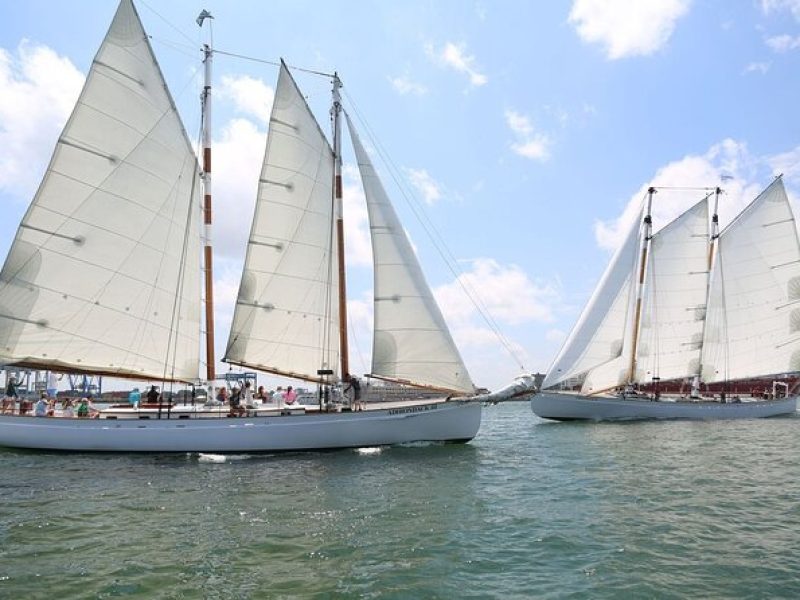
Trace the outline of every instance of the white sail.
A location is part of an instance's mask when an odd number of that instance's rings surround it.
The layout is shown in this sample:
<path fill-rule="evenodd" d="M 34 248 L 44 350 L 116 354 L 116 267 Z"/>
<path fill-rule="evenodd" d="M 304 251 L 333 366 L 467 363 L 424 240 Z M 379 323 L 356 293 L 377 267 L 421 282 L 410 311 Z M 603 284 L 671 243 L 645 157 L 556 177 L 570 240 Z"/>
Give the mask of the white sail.
<path fill-rule="evenodd" d="M 258 186 L 258 194 L 240 287 L 224 361 L 265 371 L 308 379 L 318 379 L 318 369 L 339 370 L 338 277 L 335 261 L 337 245 L 333 233 L 333 152 L 287 68 L 282 64 L 275 93 L 264 160 Z"/>
<path fill-rule="evenodd" d="M 781 179 L 777 179 L 759 196 L 720 234 L 712 278 L 702 360 L 703 367 L 702 378 L 707 383 L 800 371 L 800 249 L 794 217 Z"/>
<path fill-rule="evenodd" d="M 374 263 L 374 328 L 372 374 L 378 377 L 423 386 L 469 393 L 474 392 L 474 386 L 416 258 L 413 249 L 377 174 L 348 116 L 348 125 L 362 180 L 367 202 Z"/>
<path fill-rule="evenodd" d="M 638 345 L 635 381 L 639 383 L 652 383 L 654 376 L 664 380 L 671 380 L 693 376 L 699 373 L 708 281 L 708 253 L 709 249 L 708 202 L 707 197 L 652 236 L 645 281 L 643 306 Z"/>
<path fill-rule="evenodd" d="M 589 371 L 621 357 L 624 350 L 631 343 L 626 338 L 629 326 L 633 287 L 632 283 L 639 253 L 639 237 L 642 220 L 641 210 L 623 242 L 617 250 L 577 323 L 557 356 L 541 387 L 548 388 L 585 374 Z M 597 380 L 607 381 L 608 376 L 597 371 Z M 592 392 L 612 386 L 599 387 L 591 383 Z M 617 373 L 618 369 L 612 364 L 612 372 Z M 618 375 L 612 375 L 612 379 L 616 379 Z"/>
<path fill-rule="evenodd" d="M 200 343 L 199 182 L 197 161 L 131 0 L 122 0 L 107 34 L 93 62 L 77 104 L 60 137 L 42 183 L 21 224 L 0 275 L 0 361 L 33 367 L 133 377 L 190 380 L 198 378 Z"/>

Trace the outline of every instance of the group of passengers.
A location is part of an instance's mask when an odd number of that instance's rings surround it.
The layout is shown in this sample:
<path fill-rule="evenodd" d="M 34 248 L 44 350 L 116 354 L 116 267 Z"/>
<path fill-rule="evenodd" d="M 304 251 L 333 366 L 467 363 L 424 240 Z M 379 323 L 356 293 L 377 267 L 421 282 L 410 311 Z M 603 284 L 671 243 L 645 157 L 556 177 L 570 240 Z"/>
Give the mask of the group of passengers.
<path fill-rule="evenodd" d="M 274 405 L 280 408 L 297 404 L 298 395 L 291 385 L 284 390 L 280 385 L 273 391 L 268 391 L 261 385 L 254 394 L 250 381 L 246 381 L 242 387 L 233 386 L 230 391 L 225 386 L 217 388 L 215 399 L 217 404 L 230 406 L 231 414 L 243 414 L 248 410 L 256 410 L 267 405 Z"/>
<path fill-rule="evenodd" d="M 2 414 L 32 415 L 36 417 L 89 418 L 95 418 L 99 417 L 99 411 L 92 404 L 90 398 L 84 397 L 79 400 L 74 400 L 70 398 L 63 398 L 60 403 L 60 411 L 57 410 L 59 402 L 56 396 L 57 389 L 48 388 L 47 392 L 42 392 L 36 403 L 19 397 L 18 384 L 14 378 L 9 378 L 2 403 Z"/>

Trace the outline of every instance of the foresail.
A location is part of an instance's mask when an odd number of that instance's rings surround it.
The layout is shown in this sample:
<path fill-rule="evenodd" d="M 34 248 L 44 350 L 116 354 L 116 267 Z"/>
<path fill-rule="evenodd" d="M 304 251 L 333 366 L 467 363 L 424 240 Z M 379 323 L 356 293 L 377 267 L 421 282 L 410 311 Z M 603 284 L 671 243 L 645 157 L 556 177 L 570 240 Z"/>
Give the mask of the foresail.
<path fill-rule="evenodd" d="M 591 370 L 621 357 L 630 340 L 626 340 L 633 290 L 632 284 L 639 252 L 639 236 L 643 211 L 639 211 L 623 243 L 617 250 L 581 316 L 555 360 L 542 384 L 542 388 L 549 388 L 585 374 Z M 592 386 L 592 391 L 599 391 L 599 387 Z"/>
<path fill-rule="evenodd" d="M 318 379 L 318 369 L 339 370 L 338 333 L 338 273 L 335 265 L 336 243 L 333 233 L 333 152 L 287 68 L 282 63 L 276 89 L 254 215 L 238 297 L 224 361 L 305 379 Z"/>
<path fill-rule="evenodd" d="M 153 379 L 196 380 L 199 374 L 200 331 L 199 172 L 197 161 L 131 0 L 122 0 L 107 34 L 91 66 L 77 104 L 60 137 L 42 183 L 19 228 L 0 276 L 0 362 L 57 370 L 90 372 Z"/>
<path fill-rule="evenodd" d="M 708 281 L 709 230 L 708 225 L 708 202 L 707 197 L 652 236 L 644 288 L 644 298 L 639 337 L 635 382 L 644 384 L 651 383 L 656 376 L 662 381 L 684 378 L 699 374 Z"/>
<path fill-rule="evenodd" d="M 742 212 L 720 235 L 711 286 L 702 360 L 703 367 L 702 378 L 706 383 L 786 373 L 800 370 L 800 249 L 794 216 L 781 179 L 777 179 Z"/>
<path fill-rule="evenodd" d="M 475 390 L 471 379 L 423 274 L 410 243 L 378 176 L 348 116 L 348 125 L 366 195 L 374 262 L 374 332 L 372 373 L 378 377 L 441 389 L 470 393 Z"/>

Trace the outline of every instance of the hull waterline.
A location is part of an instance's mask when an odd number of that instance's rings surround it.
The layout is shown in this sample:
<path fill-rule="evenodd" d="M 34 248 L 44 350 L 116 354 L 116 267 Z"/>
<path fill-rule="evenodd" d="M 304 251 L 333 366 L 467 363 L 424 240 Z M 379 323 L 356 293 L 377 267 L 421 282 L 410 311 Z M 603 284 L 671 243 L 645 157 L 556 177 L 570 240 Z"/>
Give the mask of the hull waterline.
<path fill-rule="evenodd" d="M 797 408 L 797 396 L 782 399 L 732 403 L 669 401 L 650 401 L 643 399 L 628 399 L 605 397 L 589 397 L 572 394 L 553 392 L 542 392 L 531 398 L 531 410 L 541 418 L 556 420 L 587 420 L 596 421 L 619 420 L 673 419 L 718 420 L 764 418 L 794 414 Z"/>
<path fill-rule="evenodd" d="M 0 416 L 0 446 L 32 449 L 111 452 L 268 452 L 329 449 L 397 444 L 420 441 L 467 442 L 477 434 L 481 420 L 481 405 L 477 402 L 448 401 L 397 408 L 373 409 L 361 412 L 321 413 L 289 416 L 179 419 L 77 419 L 52 417 Z"/>

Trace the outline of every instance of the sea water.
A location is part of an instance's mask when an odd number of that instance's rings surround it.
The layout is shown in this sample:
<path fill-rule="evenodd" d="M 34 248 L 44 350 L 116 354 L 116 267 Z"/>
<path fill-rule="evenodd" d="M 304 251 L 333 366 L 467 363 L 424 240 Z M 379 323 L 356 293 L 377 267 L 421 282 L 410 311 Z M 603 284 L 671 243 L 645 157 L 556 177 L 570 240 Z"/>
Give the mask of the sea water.
<path fill-rule="evenodd" d="M 98 455 L 0 450 L 0 598 L 648 598 L 800 597 L 800 463 L 797 440 L 800 422 L 796 417 L 760 421 L 579 424 L 545 422 L 533 416 L 526 402 L 486 407 L 480 436 L 467 445 L 420 444 L 401 447 L 274 455 L 243 455 L 204 459 L 197 455 Z"/>

